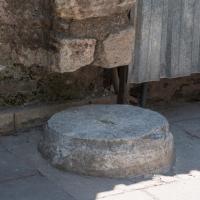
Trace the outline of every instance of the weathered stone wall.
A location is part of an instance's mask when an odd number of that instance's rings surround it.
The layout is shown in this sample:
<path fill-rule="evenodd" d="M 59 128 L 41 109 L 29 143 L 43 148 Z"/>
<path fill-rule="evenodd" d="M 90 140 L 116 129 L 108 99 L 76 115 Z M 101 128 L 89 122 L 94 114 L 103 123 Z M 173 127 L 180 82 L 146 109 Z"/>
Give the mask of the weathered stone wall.
<path fill-rule="evenodd" d="M 120 1 L 116 0 L 103 1 L 95 0 L 55 0 L 53 3 L 54 12 L 53 23 L 53 33 L 51 36 L 52 41 L 51 45 L 55 48 L 56 54 L 51 61 L 51 70 L 59 72 L 71 72 L 87 65 L 93 65 L 108 68 L 124 65 L 128 65 L 131 61 L 132 57 L 132 51 L 134 39 L 134 28 L 129 17 L 129 13 L 135 4 L 135 0 L 124 0 Z"/>
<path fill-rule="evenodd" d="M 47 66 L 49 61 L 48 57 L 49 45 L 48 43 L 49 39 L 49 30 L 51 25 L 49 1 L 47 0 L 21 0 L 17 1 L 13 0 L 1 0 L 0 3 L 0 49 L 1 53 L 0 58 L 0 64 L 5 66 L 9 66 L 19 64 L 23 65 L 28 67 L 34 65 Z"/>
<path fill-rule="evenodd" d="M 102 95 L 112 91 L 110 84 L 111 78 L 108 73 L 106 76 L 101 67 L 110 68 L 129 64 L 132 58 L 132 52 L 134 44 L 134 24 L 131 16 L 134 12 L 130 13 L 130 10 L 134 11 L 135 0 L 47 0 L 0 0 L 0 105 L 16 105 L 38 101 L 62 101 L 83 98 L 90 96 Z M 165 80 L 150 84 L 150 89 L 149 94 L 150 102 L 170 101 L 179 98 L 199 98 L 200 85 L 199 76 L 191 76 L 193 77 L 170 80 Z M 107 88 L 105 90 L 105 78 Z"/>
<path fill-rule="evenodd" d="M 157 82 L 150 83 L 149 92 L 148 103 L 151 104 L 157 105 L 162 104 L 169 104 L 170 102 L 185 101 L 199 101 L 200 99 L 200 75 L 198 74 L 194 74 L 194 75 L 187 77 L 178 78 L 172 79 L 162 79 L 161 81 Z"/>
<path fill-rule="evenodd" d="M 33 66 L 28 68 L 24 66 L 16 65 L 15 66 L 6 68 L 0 75 L 0 106 L 17 105 L 33 103 L 46 102 L 60 102 L 83 99 L 89 97 L 93 97 L 105 95 L 108 93 L 104 86 L 104 73 L 101 68 L 93 67 L 94 68 L 86 67 L 84 68 L 72 73 L 47 73 L 43 67 Z"/>
<path fill-rule="evenodd" d="M 20 64 L 28 67 L 35 65 L 46 67 L 48 70 L 60 72 L 71 72 L 88 65 L 94 65 L 104 67 L 113 67 L 130 64 L 133 45 L 134 33 L 134 29 L 128 16 L 131 9 L 134 6 L 135 0 L 124 0 L 120 1 L 116 0 L 103 1 L 85 0 L 27 0 L 23 1 L 7 0 L 0 1 L 0 22 L 1 26 L 0 39 L 0 46 L 2 53 L 0 59 L 1 65 L 14 64 Z"/>
<path fill-rule="evenodd" d="M 200 99 L 200 76 L 199 74 L 195 74 L 191 76 L 172 79 L 161 79 L 160 81 L 154 82 L 149 82 L 148 85 L 148 90 L 146 98 L 147 102 L 146 100 L 147 105 L 162 105 L 164 104 L 169 105 L 169 103 L 190 101 L 199 101 Z M 131 95 L 137 98 L 140 96 L 141 86 L 141 84 L 133 84 L 131 88 Z"/>
<path fill-rule="evenodd" d="M 91 0 L 2 0 L 0 2 L 0 100 L 0 104 L 19 104 L 40 99 L 72 99 L 76 96 L 83 96 L 90 91 L 94 94 L 98 90 L 102 91 L 103 84 L 102 71 L 99 67 L 109 68 L 129 64 L 132 58 L 132 51 L 134 39 L 134 29 L 132 21 L 130 19 L 130 11 L 134 6 L 136 0 L 109 0 L 107 1 Z"/>

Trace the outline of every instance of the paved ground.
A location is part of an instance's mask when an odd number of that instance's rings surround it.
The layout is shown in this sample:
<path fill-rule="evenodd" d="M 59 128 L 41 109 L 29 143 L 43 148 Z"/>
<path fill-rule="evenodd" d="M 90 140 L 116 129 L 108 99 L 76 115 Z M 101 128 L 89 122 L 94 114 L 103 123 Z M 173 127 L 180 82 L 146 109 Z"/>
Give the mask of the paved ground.
<path fill-rule="evenodd" d="M 86 177 L 60 171 L 51 167 L 40 155 L 37 151 L 37 145 L 43 129 L 33 129 L 26 132 L 20 133 L 16 136 L 4 137 L 0 138 L 0 200 L 134 200 L 199 200 L 200 198 L 200 103 L 191 103 L 189 104 L 176 105 L 166 108 L 156 108 L 169 119 L 171 126 L 171 130 L 175 139 L 177 159 L 172 172 L 167 175 L 156 175 L 152 177 L 146 177 L 143 179 L 111 179 L 92 177 Z"/>

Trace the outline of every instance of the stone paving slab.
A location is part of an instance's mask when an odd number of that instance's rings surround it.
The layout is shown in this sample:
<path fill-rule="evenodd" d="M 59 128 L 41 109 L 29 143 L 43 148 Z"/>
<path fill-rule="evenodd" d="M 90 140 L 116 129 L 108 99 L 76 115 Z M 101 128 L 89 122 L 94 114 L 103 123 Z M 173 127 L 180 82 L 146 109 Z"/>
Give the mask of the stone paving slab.
<path fill-rule="evenodd" d="M 63 173 L 54 171 L 53 173 L 49 171 L 48 172 L 43 169 L 44 170 L 41 170 L 42 174 L 47 177 L 53 182 L 57 184 L 57 185 L 68 193 L 72 195 L 75 199 L 80 200 L 95 200 L 97 194 L 100 194 L 101 198 L 103 198 L 117 194 L 120 194 L 123 190 L 123 185 L 131 185 L 132 183 L 128 180 L 112 179 L 93 177 L 89 177 L 81 176 L 64 172 Z"/>
<path fill-rule="evenodd" d="M 4 152 L 5 150 L 1 144 L 0 142 L 0 152 Z"/>
<path fill-rule="evenodd" d="M 194 163 L 194 155 L 193 157 L 194 150 L 198 150 L 198 146 L 200 149 L 200 140 L 194 140 L 178 127 L 174 125 L 172 127 L 172 132 L 175 136 L 175 140 L 178 151 L 177 159 L 178 159 L 175 167 L 175 171 L 181 175 L 173 176 L 164 176 L 150 177 L 145 180 L 136 182 L 135 179 L 109 179 L 92 177 L 80 176 L 75 174 L 63 172 L 56 169 L 50 166 L 48 162 L 41 157 L 37 150 L 37 144 L 40 138 L 41 130 L 36 129 L 18 136 L 8 137 L 1 141 L 4 147 L 15 155 L 20 156 L 22 160 L 28 162 L 38 170 L 51 181 L 78 200 L 94 200 L 98 194 L 98 198 L 110 198 L 114 195 L 119 195 L 122 193 L 132 192 L 169 183 L 176 181 L 179 181 L 183 178 L 182 173 L 186 173 L 188 174 L 190 169 L 194 170 L 199 163 L 198 159 Z M 191 161 L 187 163 L 186 157 L 191 158 Z M 24 155 L 24 149 L 26 149 L 26 153 Z M 188 180 L 188 175 L 186 175 Z M 186 164 L 190 163 L 190 165 Z M 185 153 L 184 148 L 186 151 Z"/>
<path fill-rule="evenodd" d="M 99 199 L 104 200 L 154 200 L 151 196 L 141 191 L 134 191 L 130 192 L 125 192 L 120 194 L 114 195 L 109 196 L 104 198 L 98 198 L 98 196 L 97 194 L 96 200 L 101 200 Z"/>
<path fill-rule="evenodd" d="M 17 180 L 11 181 L 4 183 L 0 183 L 0 199 L 3 200 L 75 200 L 75 199 L 50 182 L 45 178 L 40 176 L 33 176 L 35 177 L 31 177 Z"/>
<path fill-rule="evenodd" d="M 177 127 L 176 124 L 171 126 L 171 132 L 173 133 L 174 137 L 175 144 L 176 150 L 176 162 L 173 171 L 173 173 L 178 175 L 181 174 L 187 174 L 189 177 L 190 172 L 195 171 L 200 171 L 200 139 L 194 138 L 189 135 L 183 130 L 178 126 Z"/>
<path fill-rule="evenodd" d="M 101 192 L 105 192 L 104 196 L 121 192 L 121 190 L 119 187 L 114 191 L 114 187 L 118 185 L 129 185 L 133 183 L 127 179 L 114 179 L 93 177 L 81 176 L 71 173 L 63 172 L 57 169 L 52 167 L 47 161 L 42 158 L 40 154 L 37 150 L 37 144 L 40 139 L 41 129 L 34 129 L 29 132 L 25 132 L 25 133 L 18 136 L 10 136 L 0 140 L 5 149 L 11 152 L 15 155 L 20 157 L 20 159 L 25 161 L 38 170 L 38 171 L 64 190 L 74 196 L 78 200 L 94 200 L 97 193 Z M 26 153 L 23 152 L 26 150 Z"/>
<path fill-rule="evenodd" d="M 176 123 L 176 125 L 177 125 L 182 129 L 184 130 L 189 134 L 194 137 L 196 137 L 200 139 L 200 118 L 196 119 L 193 119 L 181 121 Z"/>
<path fill-rule="evenodd" d="M 165 116 L 169 121 L 170 122 L 172 123 L 185 120 L 192 119 L 200 118 L 200 103 L 198 102 L 194 103 L 185 103 L 173 106 L 169 106 L 164 108 L 160 107 L 156 108 L 156 107 L 152 109 L 155 110 L 159 112 Z"/>
<path fill-rule="evenodd" d="M 32 176 L 38 173 L 37 170 L 28 165 L 20 159 L 18 159 L 10 153 L 9 153 L 5 151 L 0 151 L 0 183 L 3 182 L 16 179 L 21 177 L 25 177 Z"/>
<path fill-rule="evenodd" d="M 22 156 L 22 154 L 25 161 L 29 156 L 30 153 L 33 154 L 37 153 L 38 155 L 37 146 L 37 145 L 41 137 L 41 134 L 43 130 L 42 128 L 35 128 L 28 131 L 22 132 L 16 132 L 15 136 L 12 136 L 0 137 L 0 147 L 8 151 Z M 26 150 L 26 153 L 24 153 L 24 150 Z M 32 152 L 29 152 L 30 151 Z"/>
<path fill-rule="evenodd" d="M 180 182 L 173 183 L 160 186 L 154 187 L 144 190 L 146 193 L 147 194 L 151 196 L 154 200 L 195 200 L 199 200 L 200 198 L 200 180 L 192 179 L 194 180 L 188 180 Z"/>

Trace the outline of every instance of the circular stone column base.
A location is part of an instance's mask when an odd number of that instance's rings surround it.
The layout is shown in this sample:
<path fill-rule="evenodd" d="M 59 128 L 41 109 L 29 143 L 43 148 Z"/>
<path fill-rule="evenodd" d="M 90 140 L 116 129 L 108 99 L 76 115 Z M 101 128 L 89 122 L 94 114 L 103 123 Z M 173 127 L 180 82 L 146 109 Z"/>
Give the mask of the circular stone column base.
<path fill-rule="evenodd" d="M 169 130 L 169 125 L 166 119 L 161 115 L 155 112 L 145 109 L 128 105 L 91 105 L 89 106 L 75 107 L 56 114 L 48 121 L 44 136 L 39 146 L 41 153 L 55 166 L 61 169 L 87 175 L 113 177 L 131 177 L 147 175 L 158 173 L 166 173 L 172 166 L 174 159 L 174 148 L 173 137 Z"/>

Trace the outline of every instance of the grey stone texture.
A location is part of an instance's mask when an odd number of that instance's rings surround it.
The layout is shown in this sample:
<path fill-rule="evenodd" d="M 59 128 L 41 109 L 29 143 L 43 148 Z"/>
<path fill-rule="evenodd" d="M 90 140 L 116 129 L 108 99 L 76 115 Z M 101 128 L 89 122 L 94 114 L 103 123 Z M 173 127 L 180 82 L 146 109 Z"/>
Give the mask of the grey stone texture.
<path fill-rule="evenodd" d="M 46 199 L 51 200 L 76 200 L 68 194 L 66 193 L 55 184 L 52 184 L 47 178 L 40 176 L 32 176 L 34 177 L 29 177 L 25 179 L 22 178 L 13 180 L 12 182 L 5 182 L 4 184 L 0 184 L 0 188 L 1 198 L 3 200 L 14 200 L 12 199 L 19 200 L 42 200 Z"/>
<path fill-rule="evenodd" d="M 9 66 L 13 64 L 22 64 L 28 67 L 34 65 L 48 66 L 49 62 L 48 37 L 48 33 L 50 26 L 50 9 L 48 0 L 42 1 L 41 0 L 19 1 L 15 2 L 11 0 L 2 0 L 0 3 L 0 24 L 1 28 L 0 33 L 0 47 L 1 51 L 0 62 L 1 65 Z"/>
<path fill-rule="evenodd" d="M 20 177 L 27 177 L 35 175 L 38 173 L 37 170 L 27 164 L 26 162 L 16 159 L 16 157 L 5 150 L 3 151 L 0 150 L 0 154 L 1 158 L 0 163 L 0 183 L 3 182 L 16 179 Z"/>
<path fill-rule="evenodd" d="M 126 105 L 92 105 L 72 108 L 56 114 L 48 121 L 45 133 L 43 138 L 39 145 L 39 149 L 45 157 L 49 159 L 52 164 L 57 167 L 65 170 L 87 175 L 114 177 L 134 177 L 163 172 L 166 172 L 171 169 L 174 159 L 174 148 L 173 137 L 169 130 L 169 125 L 166 119 L 158 113 L 137 107 Z"/>

